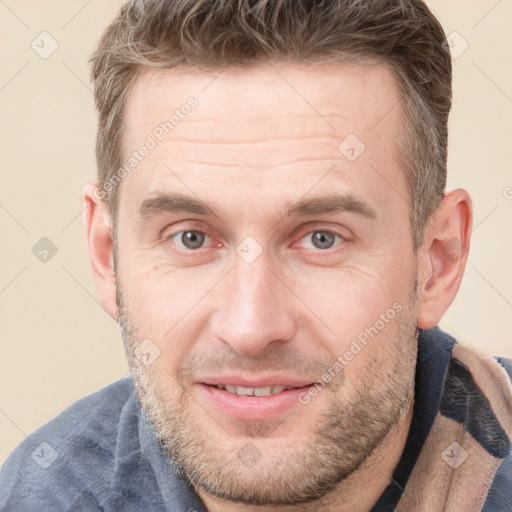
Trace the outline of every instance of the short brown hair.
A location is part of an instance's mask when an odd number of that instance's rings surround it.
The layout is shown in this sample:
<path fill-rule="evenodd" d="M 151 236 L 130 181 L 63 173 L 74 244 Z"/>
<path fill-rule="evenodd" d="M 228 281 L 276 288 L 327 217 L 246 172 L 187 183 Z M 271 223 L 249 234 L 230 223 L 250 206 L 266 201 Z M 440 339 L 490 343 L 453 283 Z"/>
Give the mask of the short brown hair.
<path fill-rule="evenodd" d="M 147 68 L 169 68 L 186 65 L 209 69 L 221 68 L 230 64 L 249 65 L 266 60 L 285 59 L 308 62 L 342 61 L 348 59 L 371 60 L 388 65 L 397 79 L 402 99 L 402 108 L 405 119 L 400 149 L 402 164 L 407 180 L 410 198 L 410 221 L 415 250 L 422 244 L 424 229 L 436 205 L 443 196 L 446 184 L 448 121 L 452 98 L 452 72 L 451 59 L 443 44 L 446 38 L 441 26 L 422 0 L 131 0 L 122 6 L 116 18 L 105 31 L 91 60 L 95 99 L 99 117 L 96 150 L 100 189 L 110 212 L 114 226 L 117 219 L 119 176 L 115 179 L 123 160 L 123 118 L 130 89 L 139 73 Z"/>

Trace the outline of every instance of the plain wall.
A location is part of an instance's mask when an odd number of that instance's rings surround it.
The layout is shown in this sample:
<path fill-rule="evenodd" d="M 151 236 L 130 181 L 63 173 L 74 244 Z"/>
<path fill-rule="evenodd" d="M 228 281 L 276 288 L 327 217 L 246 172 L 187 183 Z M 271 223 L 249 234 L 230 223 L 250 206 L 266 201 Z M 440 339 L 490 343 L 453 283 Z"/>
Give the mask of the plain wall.
<path fill-rule="evenodd" d="M 0 464 L 24 437 L 78 399 L 127 374 L 119 327 L 101 307 L 89 262 L 82 220 L 81 189 L 85 183 L 95 181 L 94 143 L 96 120 L 87 61 L 100 35 L 120 7 L 121 1 L 51 0 L 12 0 L 0 3 L 0 92 L 1 154 L 0 225 L 3 246 L 0 273 Z M 432 0 L 427 2 L 441 21 L 447 34 L 457 31 L 470 46 L 454 62 L 454 104 L 450 124 L 449 188 L 468 189 L 474 200 L 474 231 L 467 269 L 458 296 L 440 325 L 461 341 L 487 352 L 512 357 L 512 172 L 512 0 Z M 32 253 L 32 248 L 45 236 L 59 251 L 44 264 Z M 42 52 L 52 48 L 49 36 L 38 36 L 45 30 L 58 42 L 58 49 L 45 60 L 30 47 L 33 40 Z M 453 38 L 457 52 L 462 41 Z"/>

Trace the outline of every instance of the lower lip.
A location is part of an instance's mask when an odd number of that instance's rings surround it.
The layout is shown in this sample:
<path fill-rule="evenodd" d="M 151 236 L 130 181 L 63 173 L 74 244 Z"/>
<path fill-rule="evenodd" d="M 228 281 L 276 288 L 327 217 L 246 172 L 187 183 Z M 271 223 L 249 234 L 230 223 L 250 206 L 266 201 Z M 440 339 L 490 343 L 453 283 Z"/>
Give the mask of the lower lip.
<path fill-rule="evenodd" d="M 261 421 L 274 418 L 286 412 L 294 406 L 299 403 L 299 395 L 307 391 L 311 386 L 296 388 L 265 396 L 260 397 L 250 396 L 241 396 L 216 387 L 204 384 L 197 384 L 201 390 L 219 411 L 238 420 L 249 421 Z"/>

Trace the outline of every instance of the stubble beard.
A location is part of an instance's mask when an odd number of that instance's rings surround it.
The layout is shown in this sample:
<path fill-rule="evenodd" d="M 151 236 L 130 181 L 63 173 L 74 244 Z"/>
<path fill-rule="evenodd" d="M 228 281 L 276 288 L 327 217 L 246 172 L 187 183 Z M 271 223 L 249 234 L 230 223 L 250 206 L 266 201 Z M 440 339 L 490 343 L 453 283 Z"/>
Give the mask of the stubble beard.
<path fill-rule="evenodd" d="M 363 375 L 352 386 L 352 396 L 343 395 L 343 388 L 333 395 L 332 405 L 317 418 L 308 438 L 302 438 L 300 445 L 288 443 L 280 450 L 264 450 L 266 436 L 286 436 L 286 431 L 301 419 L 288 422 L 284 428 L 276 422 L 256 422 L 252 425 L 230 425 L 223 430 L 204 409 L 200 418 L 192 413 L 190 394 L 180 386 L 185 380 L 165 374 L 165 387 L 162 383 L 163 372 L 140 364 L 134 355 L 133 347 L 145 337 L 134 329 L 134 324 L 125 304 L 124 295 L 118 281 L 117 296 L 119 311 L 118 321 L 121 326 L 125 348 L 133 380 L 146 415 L 156 436 L 182 476 L 194 487 L 214 496 L 239 503 L 257 505 L 297 505 L 315 502 L 332 492 L 338 484 L 359 469 L 381 444 L 409 410 L 414 392 L 414 382 L 418 336 L 416 287 L 409 296 L 411 300 L 385 329 L 395 328 L 393 340 L 388 341 L 386 358 L 380 357 L 379 337 L 369 343 L 364 352 L 373 351 Z M 239 455 L 244 446 L 256 451 L 255 464 L 246 464 Z M 303 419 L 308 419 L 308 405 L 298 405 L 294 408 Z M 172 400 L 165 390 L 174 385 L 178 392 Z"/>

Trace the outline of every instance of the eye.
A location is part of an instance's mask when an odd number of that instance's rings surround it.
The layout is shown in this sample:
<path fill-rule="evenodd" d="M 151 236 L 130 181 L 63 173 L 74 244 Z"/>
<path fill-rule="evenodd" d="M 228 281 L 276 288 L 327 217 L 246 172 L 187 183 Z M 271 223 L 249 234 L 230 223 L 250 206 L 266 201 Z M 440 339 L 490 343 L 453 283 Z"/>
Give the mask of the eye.
<path fill-rule="evenodd" d="M 175 239 L 182 244 L 182 248 L 192 250 L 201 248 L 206 238 L 210 238 L 208 234 L 202 231 L 196 230 L 182 230 L 169 237 L 172 243 L 177 243 Z"/>
<path fill-rule="evenodd" d="M 341 240 L 339 245 L 347 240 L 342 234 L 332 230 L 326 229 L 312 230 L 300 239 L 306 241 L 302 246 L 308 249 L 317 249 L 324 250 L 331 249 L 334 245 L 337 239 Z M 172 244 L 180 246 L 183 249 L 191 251 L 201 249 L 206 243 L 207 239 L 211 238 L 206 232 L 199 230 L 181 230 L 169 236 L 168 239 Z"/>
<path fill-rule="evenodd" d="M 321 229 L 323 230 L 316 230 L 309 233 L 300 240 L 310 241 L 313 246 L 306 246 L 306 248 L 319 249 L 323 250 L 332 248 L 337 237 L 344 243 L 345 239 L 341 234 L 331 230 Z"/>

